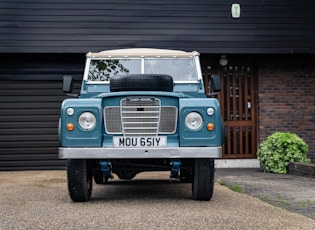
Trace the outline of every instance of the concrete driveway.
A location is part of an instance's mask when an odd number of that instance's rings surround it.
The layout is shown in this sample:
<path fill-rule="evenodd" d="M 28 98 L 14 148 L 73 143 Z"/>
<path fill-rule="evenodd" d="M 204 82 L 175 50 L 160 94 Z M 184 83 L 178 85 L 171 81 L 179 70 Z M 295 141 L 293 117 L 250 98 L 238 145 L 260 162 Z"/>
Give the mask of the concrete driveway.
<path fill-rule="evenodd" d="M 91 201 L 86 203 L 73 203 L 68 196 L 65 171 L 20 171 L 18 172 L 0 172 L 0 229 L 243 229 L 315 229 L 315 220 L 270 205 L 257 198 L 234 192 L 216 182 L 213 199 L 208 202 L 191 201 L 191 184 L 170 183 L 168 179 L 168 173 L 141 173 L 132 181 L 127 181 L 114 180 L 106 185 L 94 185 Z"/>

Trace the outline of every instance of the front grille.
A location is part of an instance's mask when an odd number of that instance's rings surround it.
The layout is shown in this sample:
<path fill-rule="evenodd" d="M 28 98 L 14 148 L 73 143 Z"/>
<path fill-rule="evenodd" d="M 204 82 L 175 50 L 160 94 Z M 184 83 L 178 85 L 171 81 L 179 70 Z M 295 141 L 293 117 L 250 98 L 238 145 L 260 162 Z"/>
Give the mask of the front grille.
<path fill-rule="evenodd" d="M 177 108 L 173 106 L 161 106 L 161 103 L 159 99 L 150 97 L 129 97 L 121 100 L 120 106 L 108 106 L 104 108 L 105 125 L 106 133 L 111 134 L 122 134 L 126 136 L 149 136 L 161 134 L 172 134 L 176 132 L 177 116 Z"/>

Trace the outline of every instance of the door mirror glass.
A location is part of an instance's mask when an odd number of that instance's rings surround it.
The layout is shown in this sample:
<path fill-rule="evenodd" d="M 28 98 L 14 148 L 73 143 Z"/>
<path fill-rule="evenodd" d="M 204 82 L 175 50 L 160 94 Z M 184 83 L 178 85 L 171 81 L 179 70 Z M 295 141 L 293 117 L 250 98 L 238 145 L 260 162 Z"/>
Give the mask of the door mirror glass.
<path fill-rule="evenodd" d="M 66 75 L 68 76 L 63 76 L 63 92 L 66 93 L 71 93 L 73 88 L 73 80 L 72 76 Z"/>
<path fill-rule="evenodd" d="M 213 74 L 211 77 L 211 85 L 214 92 L 219 92 L 221 89 L 220 79 L 220 75 L 218 74 Z"/>

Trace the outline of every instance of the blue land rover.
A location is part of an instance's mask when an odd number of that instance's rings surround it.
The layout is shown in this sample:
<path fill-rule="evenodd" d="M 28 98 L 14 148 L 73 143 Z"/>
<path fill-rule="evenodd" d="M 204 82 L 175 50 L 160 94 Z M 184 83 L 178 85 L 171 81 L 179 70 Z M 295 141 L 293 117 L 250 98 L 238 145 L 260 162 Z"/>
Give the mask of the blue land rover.
<path fill-rule="evenodd" d="M 87 54 L 86 64 L 81 89 L 80 96 L 63 100 L 59 125 L 59 134 L 60 140 L 59 157 L 67 160 L 67 180 L 69 193 L 72 200 L 76 202 L 88 201 L 91 195 L 93 180 L 98 184 L 104 184 L 116 174 L 119 178 L 129 180 L 135 177 L 138 173 L 146 171 L 170 171 L 170 178 L 192 184 L 192 197 L 196 200 L 210 200 L 213 194 L 214 180 L 214 159 L 222 157 L 221 148 L 223 140 L 223 126 L 220 111 L 220 106 L 217 99 L 205 94 L 198 52 L 190 52 L 156 49 L 119 49 Z M 70 94 L 72 90 L 72 76 L 64 76 L 63 91 Z M 218 76 L 212 76 L 211 83 L 214 93 L 220 90 L 220 80 Z"/>

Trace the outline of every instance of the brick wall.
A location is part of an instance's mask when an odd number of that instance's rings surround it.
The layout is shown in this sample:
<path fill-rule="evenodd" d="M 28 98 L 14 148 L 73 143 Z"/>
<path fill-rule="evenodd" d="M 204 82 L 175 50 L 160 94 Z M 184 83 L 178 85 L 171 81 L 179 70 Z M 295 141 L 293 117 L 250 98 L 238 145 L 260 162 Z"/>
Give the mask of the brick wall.
<path fill-rule="evenodd" d="M 277 131 L 284 132 L 290 132 L 295 133 L 303 139 L 309 146 L 309 151 L 308 155 L 315 163 L 315 61 L 313 56 L 283 57 L 268 57 L 260 58 L 257 63 L 258 69 L 258 119 L 258 138 L 259 143 L 267 137 Z"/>

